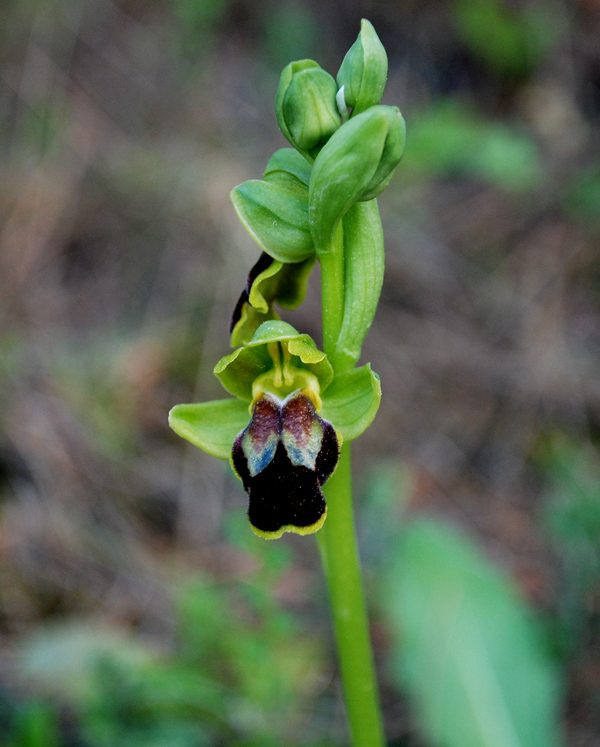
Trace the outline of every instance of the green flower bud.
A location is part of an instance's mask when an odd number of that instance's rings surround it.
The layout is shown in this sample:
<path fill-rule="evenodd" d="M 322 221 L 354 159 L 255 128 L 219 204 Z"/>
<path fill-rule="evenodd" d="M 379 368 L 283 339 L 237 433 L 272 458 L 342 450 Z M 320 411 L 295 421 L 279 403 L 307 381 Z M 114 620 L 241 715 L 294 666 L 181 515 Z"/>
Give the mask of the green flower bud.
<path fill-rule="evenodd" d="M 403 153 L 405 142 L 405 123 L 397 107 L 377 105 L 347 121 L 330 139 L 316 158 L 312 171 L 309 189 L 309 224 L 317 253 L 326 252 L 338 222 L 355 202 L 373 199 L 387 186 Z"/>
<path fill-rule="evenodd" d="M 276 115 L 280 129 L 289 142 L 303 154 L 312 159 L 319 149 L 340 126 L 341 119 L 336 102 L 337 85 L 334 79 L 316 63 L 310 60 L 301 60 L 290 64 L 283 70 L 276 98 Z"/>
<path fill-rule="evenodd" d="M 388 122 L 388 128 L 384 143 L 383 150 L 376 170 L 359 201 L 366 201 L 375 198 L 387 187 L 404 152 L 406 139 L 406 124 L 398 108 L 386 106 L 373 107 L 385 114 Z"/>
<path fill-rule="evenodd" d="M 344 87 L 344 94 L 346 105 L 353 109 L 354 115 L 364 111 L 370 107 L 379 103 L 382 97 L 387 77 L 388 67 L 387 55 L 371 23 L 363 18 L 359 36 L 346 55 L 338 72 L 337 81 L 339 87 Z"/>

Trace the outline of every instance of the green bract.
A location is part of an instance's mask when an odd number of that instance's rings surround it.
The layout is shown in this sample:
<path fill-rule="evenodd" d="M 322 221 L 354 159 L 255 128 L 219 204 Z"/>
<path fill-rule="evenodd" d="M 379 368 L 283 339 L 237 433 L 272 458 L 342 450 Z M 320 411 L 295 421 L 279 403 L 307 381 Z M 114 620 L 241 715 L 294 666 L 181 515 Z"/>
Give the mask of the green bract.
<path fill-rule="evenodd" d="M 364 18 L 361 22 L 361 31 L 356 41 L 346 55 L 337 75 L 337 82 L 339 87 L 344 89 L 345 102 L 353 111 L 353 115 L 359 114 L 370 107 L 379 103 L 381 99 L 387 78 L 388 66 L 387 55 L 371 23 Z"/>
<path fill-rule="evenodd" d="M 329 245 L 338 222 L 349 208 L 356 202 L 373 199 L 385 188 L 402 156 L 405 142 L 405 124 L 399 110 L 394 107 L 378 105 L 348 120 L 330 139 L 316 158 L 311 175 L 308 200 L 310 229 L 317 253 L 329 252 Z"/>
<path fill-rule="evenodd" d="M 297 389 L 310 390 L 310 394 L 319 403 L 322 416 L 331 422 L 344 440 L 354 440 L 370 425 L 378 409 L 381 393 L 379 378 L 367 365 L 347 372 L 334 379 L 332 369 L 324 353 L 317 348 L 309 336 L 300 334 L 290 325 L 281 321 L 267 321 L 260 326 L 252 340 L 219 361 L 214 370 L 223 385 L 236 399 L 225 399 L 202 403 L 177 405 L 170 412 L 169 423 L 176 433 L 213 456 L 224 459 L 229 459 L 234 439 L 249 422 L 251 401 L 259 396 L 259 392 L 267 392 L 282 399 Z M 286 384 L 284 369 L 287 365 L 289 378 Z M 278 368 L 281 378 L 278 382 Z"/>
<path fill-rule="evenodd" d="M 264 177 L 266 178 L 275 174 L 284 174 L 290 177 L 294 177 L 308 188 L 312 166 L 298 151 L 291 148 L 281 148 L 274 153 L 269 160 L 265 169 Z"/>
<path fill-rule="evenodd" d="M 283 262 L 299 262 L 305 260 L 315 252 L 308 222 L 308 203 L 306 187 L 298 182 L 298 189 L 262 180 L 250 180 L 232 189 L 231 199 L 240 219 L 247 230 L 265 252 L 274 258 Z M 304 189 L 303 195 L 300 188 Z"/>
<path fill-rule="evenodd" d="M 376 201 L 355 203 L 347 212 L 343 219 L 344 262 L 345 300 L 341 330 L 336 345 L 337 358 L 343 369 L 355 365 L 360 356 L 362 345 L 375 316 L 383 282 L 384 270 L 384 242 L 383 231 Z"/>
<path fill-rule="evenodd" d="M 337 85 L 332 76 L 311 60 L 300 60 L 289 64 L 282 73 L 276 99 L 276 111 L 277 121 L 283 134 L 294 147 L 309 158 L 314 157 L 323 143 L 334 133 L 341 123 L 341 119 L 336 102 Z"/>

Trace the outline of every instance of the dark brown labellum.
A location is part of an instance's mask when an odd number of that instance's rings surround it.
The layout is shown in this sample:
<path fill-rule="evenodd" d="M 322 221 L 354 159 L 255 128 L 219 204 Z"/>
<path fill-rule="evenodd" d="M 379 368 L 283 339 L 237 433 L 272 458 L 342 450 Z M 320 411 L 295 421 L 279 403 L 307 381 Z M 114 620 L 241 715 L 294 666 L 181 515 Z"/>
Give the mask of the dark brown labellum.
<path fill-rule="evenodd" d="M 326 518 L 326 504 L 321 487 L 332 474 L 339 458 L 339 445 L 335 430 L 329 422 L 319 417 L 310 398 L 298 391 L 282 401 L 267 393 L 255 404 L 250 423 L 238 436 L 234 443 L 232 455 L 233 464 L 249 496 L 249 518 L 254 531 L 265 538 L 278 538 L 286 531 L 308 534 L 318 530 Z"/>

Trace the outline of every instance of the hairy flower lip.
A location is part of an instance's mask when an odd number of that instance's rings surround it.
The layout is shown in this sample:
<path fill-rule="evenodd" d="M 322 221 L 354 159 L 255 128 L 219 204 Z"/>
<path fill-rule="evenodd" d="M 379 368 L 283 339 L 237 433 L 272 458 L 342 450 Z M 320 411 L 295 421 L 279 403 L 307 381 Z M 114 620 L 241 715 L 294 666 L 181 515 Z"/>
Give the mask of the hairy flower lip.
<path fill-rule="evenodd" d="M 333 425 L 319 416 L 310 398 L 299 389 L 283 399 L 266 392 L 254 405 L 250 422 L 234 441 L 231 462 L 249 497 L 248 514 L 252 528 L 259 536 L 269 539 L 279 538 L 284 532 L 307 534 L 317 531 L 325 521 L 326 505 L 321 488 L 333 472 L 339 457 L 339 441 Z"/>

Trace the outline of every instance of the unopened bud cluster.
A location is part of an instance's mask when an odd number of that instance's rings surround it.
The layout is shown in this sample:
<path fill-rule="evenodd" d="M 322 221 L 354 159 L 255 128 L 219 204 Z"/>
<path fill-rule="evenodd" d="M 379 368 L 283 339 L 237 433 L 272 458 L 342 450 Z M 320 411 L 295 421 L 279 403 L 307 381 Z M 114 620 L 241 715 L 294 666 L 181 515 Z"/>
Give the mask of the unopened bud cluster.
<path fill-rule="evenodd" d="M 368 162 L 363 170 L 370 174 L 358 200 L 372 199 L 385 188 L 403 153 L 405 138 L 404 122 L 397 107 L 379 106 L 387 77 L 387 55 L 372 25 L 367 20 L 363 20 L 358 38 L 346 55 L 335 79 L 312 60 L 302 60 L 291 63 L 283 70 L 276 98 L 276 114 L 279 127 L 286 138 L 294 147 L 311 161 L 319 160 L 319 155 L 329 141 L 335 138 L 335 150 L 331 149 L 337 159 L 351 152 L 356 160 L 361 157 Z M 380 124 L 384 118 L 386 122 L 385 127 Z"/>

